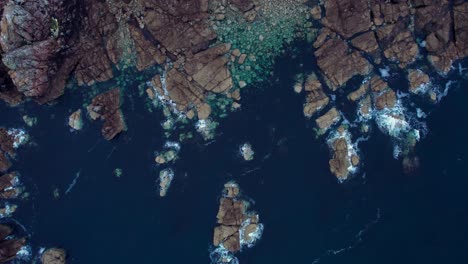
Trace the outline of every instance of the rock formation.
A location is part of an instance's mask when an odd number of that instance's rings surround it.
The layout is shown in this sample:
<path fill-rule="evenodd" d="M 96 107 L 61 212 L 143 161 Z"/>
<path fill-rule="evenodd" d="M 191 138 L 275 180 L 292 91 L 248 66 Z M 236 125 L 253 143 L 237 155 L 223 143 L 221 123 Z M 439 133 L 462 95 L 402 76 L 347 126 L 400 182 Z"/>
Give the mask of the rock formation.
<path fill-rule="evenodd" d="M 41 260 L 43 264 L 65 264 L 66 262 L 66 254 L 65 250 L 58 248 L 49 248 L 51 249 L 47 249 L 43 254 L 42 253 Z"/>
<path fill-rule="evenodd" d="M 214 230 L 213 245 L 217 247 L 221 246 L 229 252 L 234 253 L 240 250 L 245 245 L 253 245 L 260 237 L 263 229 L 263 225 L 259 223 L 259 218 L 257 214 L 247 211 L 249 206 L 246 200 L 243 200 L 240 196 L 239 186 L 233 182 L 225 183 L 222 199 L 221 197 L 217 218 L 217 225 Z"/>
<path fill-rule="evenodd" d="M 87 108 L 89 116 L 94 120 L 99 119 L 105 121 L 101 130 L 102 134 L 106 140 L 110 140 L 114 138 L 119 133 L 126 129 L 124 120 L 120 108 L 120 88 L 114 88 L 93 98 L 91 104 Z"/>
<path fill-rule="evenodd" d="M 10 239 L 9 236 L 13 233 L 13 229 L 10 227 L 6 225 L 2 224 L 0 224 L 0 263 L 4 263 L 9 261 L 15 259 L 17 254 L 26 243 L 26 241 L 24 238 L 16 239 Z"/>
<path fill-rule="evenodd" d="M 71 128 L 75 130 L 81 130 L 83 126 L 82 113 L 81 109 L 78 109 L 78 110 L 72 113 L 69 117 L 68 124 L 70 127 Z"/>

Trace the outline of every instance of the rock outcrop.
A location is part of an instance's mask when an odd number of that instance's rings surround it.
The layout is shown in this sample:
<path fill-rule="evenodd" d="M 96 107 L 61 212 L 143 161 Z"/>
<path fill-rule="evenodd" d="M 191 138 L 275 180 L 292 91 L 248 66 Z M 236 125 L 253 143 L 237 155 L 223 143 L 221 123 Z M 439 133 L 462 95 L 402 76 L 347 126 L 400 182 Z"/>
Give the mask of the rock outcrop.
<path fill-rule="evenodd" d="M 317 59 L 317 63 L 324 75 L 330 88 L 336 90 L 343 85 L 354 76 L 359 74 L 362 75 L 366 75 L 371 70 L 372 66 L 366 59 L 362 57 L 358 51 L 349 52 L 349 47 L 346 42 L 336 37 L 334 37 L 325 41 L 321 46 L 318 39 L 315 44 L 319 49 L 314 53 Z"/>
<path fill-rule="evenodd" d="M 65 250 L 58 248 L 49 248 L 51 249 L 47 249 L 43 254 L 42 253 L 41 260 L 43 264 L 65 264 L 66 262 L 66 254 Z"/>
<path fill-rule="evenodd" d="M 91 104 L 87 108 L 89 116 L 94 120 L 99 119 L 105 121 L 101 130 L 102 134 L 106 140 L 110 140 L 114 138 L 119 133 L 126 129 L 124 120 L 120 108 L 120 88 L 114 88 L 93 98 Z"/>
<path fill-rule="evenodd" d="M 18 197 L 22 190 L 17 187 L 18 178 L 18 174 L 14 172 L 0 176 L 0 198 L 3 199 L 12 199 Z"/>
<path fill-rule="evenodd" d="M 252 212 L 247 211 L 249 206 L 247 202 L 240 197 L 240 192 L 239 187 L 236 183 L 230 182 L 224 185 L 223 197 L 220 200 L 219 211 L 218 209 L 217 220 L 218 226 L 216 226 L 214 230 L 213 244 L 216 248 L 221 245 L 227 250 L 232 253 L 239 252 L 244 245 L 252 245 L 260 238 L 263 228 L 262 224 L 260 224 L 258 215 Z"/>
<path fill-rule="evenodd" d="M 308 76 L 306 80 L 304 85 L 304 89 L 307 93 L 306 102 L 303 107 L 303 112 L 306 117 L 311 117 L 317 112 L 326 106 L 329 102 L 329 97 L 324 93 L 321 82 L 318 80 L 316 75 L 313 73 Z"/>
<path fill-rule="evenodd" d="M 13 232 L 12 228 L 6 225 L 2 224 L 0 224 L 0 263 L 4 263 L 12 260 L 16 258 L 17 254 L 21 249 L 22 247 L 26 245 L 26 239 L 22 238 L 18 239 L 12 239 L 8 238 Z"/>

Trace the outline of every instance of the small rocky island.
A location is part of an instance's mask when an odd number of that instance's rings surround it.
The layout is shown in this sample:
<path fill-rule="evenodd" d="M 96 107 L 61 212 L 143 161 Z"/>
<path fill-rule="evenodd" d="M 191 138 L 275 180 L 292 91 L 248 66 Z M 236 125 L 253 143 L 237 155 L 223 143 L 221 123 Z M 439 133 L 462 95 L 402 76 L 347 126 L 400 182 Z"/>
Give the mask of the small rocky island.
<path fill-rule="evenodd" d="M 213 263 L 235 263 L 236 258 L 233 254 L 239 251 L 244 247 L 252 247 L 261 238 L 263 230 L 263 224 L 259 223 L 259 215 L 254 212 L 248 211 L 249 207 L 248 201 L 242 198 L 238 184 L 234 182 L 229 182 L 224 185 L 224 189 L 220 200 L 219 209 L 216 217 L 218 225 L 214 228 L 213 244 L 216 248 L 211 255 Z"/>

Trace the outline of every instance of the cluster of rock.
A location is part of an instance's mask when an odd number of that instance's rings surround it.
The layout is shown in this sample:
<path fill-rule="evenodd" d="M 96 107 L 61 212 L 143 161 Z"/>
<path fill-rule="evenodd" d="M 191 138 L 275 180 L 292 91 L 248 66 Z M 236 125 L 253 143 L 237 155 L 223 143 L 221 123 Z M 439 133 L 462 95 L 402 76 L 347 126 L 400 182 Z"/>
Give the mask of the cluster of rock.
<path fill-rule="evenodd" d="M 8 172 L 12 165 L 9 158 L 15 156 L 15 150 L 27 140 L 27 135 L 22 130 L 0 128 L 0 205 L 0 218 L 5 219 L 13 214 L 16 210 L 17 206 L 9 203 L 9 200 L 16 199 L 23 193 L 23 189 L 19 181 L 19 174 L 16 172 Z M 13 260 L 26 244 L 26 238 L 14 238 L 12 228 L 6 225 L 0 224 L 0 261 L 1 263 Z"/>
<path fill-rule="evenodd" d="M 232 254 L 241 250 L 243 246 L 252 247 L 260 238 L 263 231 L 263 225 L 259 221 L 259 217 L 257 213 L 247 211 L 249 206 L 248 202 L 240 197 L 240 190 L 238 185 L 233 182 L 229 182 L 224 185 L 223 195 L 220 201 L 217 217 L 217 225 L 214 230 L 213 244 L 217 249 L 213 252 L 212 257 L 216 263 L 231 263 L 235 258 Z"/>
<path fill-rule="evenodd" d="M 87 110 L 89 115 L 92 120 L 100 119 L 104 121 L 101 131 L 102 134 L 106 140 L 110 140 L 114 138 L 119 133 L 126 129 L 125 121 L 124 120 L 123 115 L 120 109 L 121 104 L 120 101 L 120 88 L 115 88 L 108 91 L 98 95 L 92 99 L 91 104 L 87 106 Z M 72 124 L 76 127 L 74 128 L 79 128 L 79 120 L 77 126 L 74 118 Z M 74 117 L 79 119 L 80 113 L 78 117 L 73 113 L 71 119 Z"/>
<path fill-rule="evenodd" d="M 9 225 L 0 224 L 0 263 L 4 263 L 12 260 L 16 258 L 18 253 L 26 244 L 26 238 L 12 238 L 14 231 Z"/>
<path fill-rule="evenodd" d="M 367 133 L 369 129 L 368 121 L 374 119 L 381 130 L 396 140 L 395 157 L 408 157 L 419 138 L 419 130 L 412 128 L 397 92 L 375 73 L 382 69 L 376 69 L 373 65 L 381 65 L 385 62 L 403 70 L 408 74 L 409 91 L 414 94 L 424 95 L 434 102 L 438 100 L 437 90 L 432 89 L 430 79 L 427 73 L 413 66 L 416 61 L 425 61 L 440 73 L 446 74 L 455 60 L 468 56 L 468 21 L 467 16 L 468 4 L 464 1 L 430 0 L 425 1 L 411 0 L 392 1 L 364 0 L 326 0 L 314 6 L 310 11 L 313 18 L 323 26 L 313 44 L 319 72 L 310 74 L 304 81 L 300 79 L 294 88 L 296 92 L 306 91 L 306 101 L 304 105 L 304 115 L 309 118 L 318 115 L 315 120 L 320 135 L 334 127 L 338 129 L 331 133 L 329 145 L 333 153 L 329 169 L 341 180 L 346 179 L 349 173 L 359 161 L 357 154 L 349 155 L 350 145 L 354 145 L 342 135 L 350 133 L 344 126 L 348 121 L 342 117 L 337 104 L 330 106 L 330 97 L 335 97 L 334 93 L 341 94 L 344 87 L 356 76 L 366 76 L 362 85 L 346 96 L 357 108 L 357 122 L 362 122 L 361 133 Z M 409 160 L 405 159 L 405 164 L 409 164 Z M 418 38 L 424 39 L 418 42 Z"/>

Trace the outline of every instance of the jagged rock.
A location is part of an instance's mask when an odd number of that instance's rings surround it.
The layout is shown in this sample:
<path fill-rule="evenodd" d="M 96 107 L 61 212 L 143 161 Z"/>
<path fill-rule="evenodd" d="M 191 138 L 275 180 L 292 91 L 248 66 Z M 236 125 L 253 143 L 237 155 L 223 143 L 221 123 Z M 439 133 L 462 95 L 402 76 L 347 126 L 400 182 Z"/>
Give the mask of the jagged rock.
<path fill-rule="evenodd" d="M 369 3 L 371 8 L 373 21 L 375 25 L 379 26 L 390 23 L 394 23 L 400 19 L 409 16 L 411 12 L 407 0 L 399 1 L 389 1 L 371 0 Z"/>
<path fill-rule="evenodd" d="M 306 98 L 306 102 L 303 108 L 304 115 L 307 117 L 311 117 L 318 111 L 326 106 L 329 102 L 329 98 L 324 92 L 321 84 L 316 75 L 312 73 L 312 74 L 308 76 L 305 83 L 304 88 L 308 93 Z"/>
<path fill-rule="evenodd" d="M 143 5 L 149 9 L 145 12 L 144 21 L 145 27 L 155 40 L 159 41 L 169 52 L 176 55 L 180 53 L 195 53 L 208 47 L 211 42 L 217 37 L 215 33 L 208 23 L 208 1 L 204 0 L 184 1 L 154 0 L 146 0 Z"/>
<path fill-rule="evenodd" d="M 22 238 L 18 239 L 6 239 L 13 233 L 13 229 L 11 227 L 1 224 L 0 225 L 0 263 L 4 263 L 14 259 L 16 258 L 18 251 L 20 251 L 22 247 L 26 245 L 26 239 Z"/>
<path fill-rule="evenodd" d="M 373 31 L 369 31 L 356 37 L 351 40 L 351 44 L 355 47 L 360 50 L 368 53 L 373 56 L 377 63 L 380 63 L 380 59 L 379 46 L 374 32 Z"/>
<path fill-rule="evenodd" d="M 17 180 L 18 175 L 15 171 L 11 173 L 0 176 L 0 198 L 5 199 L 9 199 L 16 198 L 19 194 L 21 191 L 15 187 Z"/>
<path fill-rule="evenodd" d="M 310 13 L 313 19 L 318 20 L 322 18 L 322 11 L 320 6 L 318 5 L 316 5 L 310 9 Z"/>
<path fill-rule="evenodd" d="M 346 140 L 343 138 L 337 138 L 332 144 L 333 154 L 333 158 L 329 162 L 330 170 L 338 179 L 343 180 L 347 178 L 349 173 L 348 168 L 350 164 L 348 156 L 348 148 Z"/>
<path fill-rule="evenodd" d="M 188 57 L 184 69 L 193 79 L 196 82 L 207 91 L 211 91 L 217 93 L 222 93 L 232 88 L 233 84 L 231 76 L 227 64 L 229 60 L 227 56 L 223 56 L 230 50 L 230 44 L 221 44 L 196 54 L 192 57 Z"/>
<path fill-rule="evenodd" d="M 399 20 L 396 24 L 390 24 L 382 27 L 377 30 L 377 36 L 382 47 L 383 48 L 384 56 L 391 61 L 397 62 L 402 69 L 414 61 L 419 52 L 419 49 L 410 30 L 409 31 L 407 22 L 403 20 Z"/>
<path fill-rule="evenodd" d="M 165 62 L 166 56 L 158 49 L 154 45 L 150 40 L 146 39 L 143 33 L 140 28 L 130 25 L 129 27 L 131 35 L 134 41 L 137 55 L 137 59 L 136 66 L 139 71 L 143 70 L 155 64 L 161 64 Z"/>
<path fill-rule="evenodd" d="M 324 3 L 326 15 L 322 20 L 323 24 L 345 37 L 348 38 L 360 32 L 364 32 L 370 29 L 371 26 L 370 13 L 367 0 L 329 0 Z"/>
<path fill-rule="evenodd" d="M 332 90 L 336 90 L 343 85 L 354 76 L 359 74 L 364 75 L 368 73 L 371 69 L 371 64 L 356 51 L 350 52 L 346 43 L 342 40 L 336 38 L 327 40 L 315 53 L 317 59 L 317 63 L 325 76 Z"/>
<path fill-rule="evenodd" d="M 114 88 L 93 98 L 91 104 L 87 107 L 88 113 L 92 119 L 97 119 L 99 118 L 104 121 L 103 126 L 101 130 L 102 134 L 106 140 L 110 140 L 125 129 L 125 123 L 120 108 L 120 88 Z"/>
<path fill-rule="evenodd" d="M 388 88 L 388 84 L 379 77 L 380 76 L 374 75 L 371 79 L 369 83 L 370 84 L 370 88 L 373 92 L 377 93 L 381 92 L 386 89 Z"/>
<path fill-rule="evenodd" d="M 409 70 L 408 78 L 410 85 L 409 90 L 414 93 L 416 93 L 418 89 L 426 85 L 430 82 L 429 76 L 420 70 L 416 70 L 410 69 L 412 70 Z"/>
<path fill-rule="evenodd" d="M 225 184 L 222 199 L 221 197 L 217 218 L 218 226 L 214 227 L 213 244 L 215 247 L 221 245 L 230 252 L 235 252 L 240 251 L 243 245 L 246 244 L 252 245 L 259 237 L 252 234 L 261 232 L 263 227 L 258 220 L 258 215 L 247 211 L 248 207 L 248 203 L 239 197 L 240 192 L 239 187 L 236 183 L 230 182 Z"/>
<path fill-rule="evenodd" d="M 41 257 L 41 260 L 43 264 L 65 264 L 66 262 L 66 254 L 65 250 L 58 248 L 50 248 L 43 253 Z"/>
<path fill-rule="evenodd" d="M 1 61 L 0 64 L 0 100 L 2 100 L 9 104 L 11 106 L 15 106 L 21 103 L 22 102 L 24 97 L 22 93 L 18 91 L 13 83 L 13 82 L 8 74 L 8 70 Z"/>
<path fill-rule="evenodd" d="M 252 0 L 229 0 L 229 3 L 232 4 L 237 7 L 240 11 L 245 12 L 246 12 L 254 8 L 255 6 Z"/>
<path fill-rule="evenodd" d="M 369 83 L 367 82 L 365 82 L 356 90 L 350 93 L 347 97 L 350 101 L 354 102 L 358 100 L 364 96 L 364 95 L 368 93 L 369 89 Z"/>
<path fill-rule="evenodd" d="M 323 131 L 325 131 L 329 129 L 334 123 L 338 122 L 341 118 L 339 111 L 335 108 L 333 106 L 333 108 L 328 111 L 328 112 L 316 119 L 316 124 L 319 129 Z"/>
<path fill-rule="evenodd" d="M 71 128 L 75 130 L 81 130 L 83 126 L 82 116 L 82 112 L 81 109 L 78 109 L 78 110 L 74 112 L 69 116 L 69 120 L 68 123 Z"/>
<path fill-rule="evenodd" d="M 70 10 L 74 9 L 75 1 L 60 1 L 56 0 L 50 1 L 37 0 L 24 3 L 17 1 L 9 1 L 4 10 L 1 25 L 1 38 L 0 43 L 4 52 L 3 59 L 4 64 L 9 70 L 9 74 L 18 91 L 29 97 L 40 98 L 45 97 L 49 100 L 53 100 L 62 94 L 65 83 L 61 80 L 68 77 L 73 67 L 68 66 L 69 61 L 59 59 L 66 51 L 65 47 L 68 42 L 68 34 L 72 27 L 74 14 Z"/>
<path fill-rule="evenodd" d="M 204 90 L 200 86 L 195 84 L 188 80 L 186 76 L 182 73 L 175 69 L 171 69 L 167 74 L 167 95 L 162 89 L 158 90 L 160 95 L 165 95 L 170 101 L 174 102 L 179 111 L 186 112 L 190 105 L 201 105 L 204 100 Z"/>
<path fill-rule="evenodd" d="M 392 89 L 388 89 L 387 91 L 379 95 L 375 98 L 375 105 L 378 110 L 382 110 L 386 108 L 392 108 L 395 106 L 397 98 L 395 93 Z"/>

